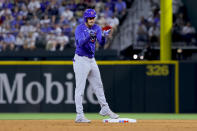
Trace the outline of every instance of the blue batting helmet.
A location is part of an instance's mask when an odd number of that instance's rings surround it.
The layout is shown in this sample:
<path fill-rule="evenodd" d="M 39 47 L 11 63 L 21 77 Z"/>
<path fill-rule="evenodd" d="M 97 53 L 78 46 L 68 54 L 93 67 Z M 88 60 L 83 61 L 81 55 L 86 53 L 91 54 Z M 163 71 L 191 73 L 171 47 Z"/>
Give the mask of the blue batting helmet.
<path fill-rule="evenodd" d="M 96 11 L 93 9 L 86 9 L 84 13 L 84 21 L 87 22 L 87 18 L 96 17 Z"/>

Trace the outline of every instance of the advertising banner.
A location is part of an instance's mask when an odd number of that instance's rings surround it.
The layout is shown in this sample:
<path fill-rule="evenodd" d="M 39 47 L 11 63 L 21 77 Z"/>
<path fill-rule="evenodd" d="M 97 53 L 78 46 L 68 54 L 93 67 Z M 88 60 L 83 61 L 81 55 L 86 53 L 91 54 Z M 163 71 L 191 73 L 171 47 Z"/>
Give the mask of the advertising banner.
<path fill-rule="evenodd" d="M 75 82 L 75 78 L 72 65 L 72 62 L 60 62 L 55 61 L 51 62 L 40 62 L 5 62 L 0 64 L 0 112 L 75 112 L 74 98 Z M 108 62 L 110 63 L 102 62 L 98 62 L 104 87 L 106 98 L 111 108 L 117 112 L 174 112 L 176 107 L 175 94 L 176 79 L 175 76 L 175 64 L 141 63 L 118 63 Z M 87 81 L 83 102 L 85 112 L 98 112 L 100 109 L 97 99 Z"/>

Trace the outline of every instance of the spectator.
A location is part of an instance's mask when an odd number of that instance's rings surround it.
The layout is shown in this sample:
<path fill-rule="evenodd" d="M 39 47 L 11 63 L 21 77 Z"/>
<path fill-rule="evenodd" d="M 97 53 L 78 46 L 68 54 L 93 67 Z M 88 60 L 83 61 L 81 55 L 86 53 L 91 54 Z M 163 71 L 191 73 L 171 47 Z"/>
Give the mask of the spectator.
<path fill-rule="evenodd" d="M 182 1 L 180 0 L 173 0 L 173 14 L 177 14 L 179 10 L 179 7 L 183 5 Z"/>
<path fill-rule="evenodd" d="M 73 33 L 77 25 L 77 22 L 75 18 L 73 17 L 71 20 L 70 24 L 72 29 L 73 29 Z"/>
<path fill-rule="evenodd" d="M 40 4 L 39 0 L 31 0 L 29 4 L 28 3 L 28 7 L 29 11 L 33 13 L 33 12 L 37 12 L 40 8 Z"/>
<path fill-rule="evenodd" d="M 83 23 L 84 22 L 84 18 L 81 16 L 82 17 L 78 17 L 78 21 L 76 22 L 80 23 Z"/>
<path fill-rule="evenodd" d="M 153 13 L 157 10 L 159 9 L 160 5 L 159 6 L 160 2 L 161 1 L 155 0 L 150 0 L 150 2 Z"/>
<path fill-rule="evenodd" d="M 138 45 L 142 44 L 139 42 L 147 43 L 148 41 L 148 35 L 147 22 L 144 17 L 142 17 L 139 25 L 137 29 L 137 45 Z"/>
<path fill-rule="evenodd" d="M 149 41 L 151 44 L 156 43 L 158 44 L 160 35 L 160 30 L 158 26 L 154 24 L 154 25 L 149 28 L 148 33 Z"/>
<path fill-rule="evenodd" d="M 36 48 L 43 49 L 45 49 L 47 43 L 46 38 L 46 34 L 43 32 L 39 32 L 39 34 L 37 38 L 36 39 Z"/>
<path fill-rule="evenodd" d="M 26 19 L 28 14 L 28 12 L 27 8 L 25 4 L 22 4 L 21 11 L 20 9 L 19 14 L 24 18 L 22 19 Z"/>
<path fill-rule="evenodd" d="M 5 24 L 2 26 L 0 26 L 0 32 L 3 34 L 4 38 L 7 34 L 8 33 L 9 33 L 11 29 L 9 24 L 7 24 L 9 23 Z"/>
<path fill-rule="evenodd" d="M 0 53 L 3 49 L 3 38 L 4 40 L 2 33 L 0 33 Z"/>
<path fill-rule="evenodd" d="M 184 23 L 183 15 L 181 12 L 180 14 L 176 14 L 178 15 L 176 19 L 175 20 L 173 27 L 173 32 L 172 30 L 173 34 L 172 32 L 172 38 L 174 42 L 179 42 L 183 41 L 182 34 L 182 29 L 184 25 L 185 21 Z"/>
<path fill-rule="evenodd" d="M 60 46 L 59 50 L 62 51 L 63 51 L 65 46 L 68 44 L 69 40 L 68 36 L 67 36 L 62 33 L 61 34 L 57 36 L 57 42 Z"/>
<path fill-rule="evenodd" d="M 75 12 L 77 8 L 77 6 L 75 0 L 72 0 L 68 2 L 66 7 L 68 7 L 71 11 Z"/>
<path fill-rule="evenodd" d="M 195 28 L 191 26 L 190 22 L 186 22 L 188 23 L 183 27 L 182 31 L 182 35 L 184 40 L 188 45 L 192 43 L 195 43 L 196 42 L 195 35 L 196 35 L 195 32 L 196 34 Z"/>
<path fill-rule="evenodd" d="M 39 18 L 38 19 L 37 15 L 33 15 L 33 17 L 30 23 L 31 23 L 31 25 L 35 26 L 41 22 Z"/>
<path fill-rule="evenodd" d="M 11 26 L 13 27 L 18 24 L 20 26 L 24 24 L 24 22 L 21 15 L 18 15 L 17 17 L 10 22 Z"/>
<path fill-rule="evenodd" d="M 6 28 L 6 26 L 10 26 L 7 24 L 5 27 L 5 23 L 3 26 L 0 26 L 0 34 L 1 32 L 2 36 L 5 36 L 5 33 L 8 33 L 10 30 L 10 28 Z"/>
<path fill-rule="evenodd" d="M 114 14 L 113 13 L 108 6 L 106 6 L 104 11 L 103 12 L 106 16 L 107 17 L 112 17 Z"/>
<path fill-rule="evenodd" d="M 5 2 L 3 4 L 3 8 L 9 8 L 11 11 L 14 7 L 13 3 L 9 0 L 5 0 Z"/>
<path fill-rule="evenodd" d="M 51 51 L 56 51 L 56 47 L 57 43 L 55 34 L 51 32 L 49 32 L 46 37 L 47 45 L 46 46 L 46 50 Z"/>
<path fill-rule="evenodd" d="M 105 2 L 105 6 L 102 7 L 109 7 L 110 10 L 114 12 L 115 10 L 115 6 L 112 0 L 107 0 L 107 2 Z M 103 9 L 102 8 L 102 10 L 103 10 Z"/>
<path fill-rule="evenodd" d="M 60 18 L 58 22 L 58 24 L 62 24 L 62 25 L 70 23 L 69 22 L 69 20 L 64 18 L 64 16 L 60 16 Z"/>
<path fill-rule="evenodd" d="M 7 24 L 10 24 L 14 19 L 11 14 L 7 15 L 5 17 L 5 22 L 3 23 Z"/>
<path fill-rule="evenodd" d="M 98 17 L 97 23 L 102 27 L 104 27 L 107 23 L 106 19 L 105 14 L 101 13 L 99 19 Z"/>
<path fill-rule="evenodd" d="M 10 9 L 9 8 L 5 8 L 0 12 L 0 16 L 5 16 L 13 14 L 12 13 Z"/>
<path fill-rule="evenodd" d="M 62 30 L 59 24 L 55 24 L 54 26 L 54 30 L 52 31 L 56 34 L 54 35 L 60 35 L 62 32 Z"/>
<path fill-rule="evenodd" d="M 50 2 L 49 0 L 42 0 L 42 2 L 40 4 L 40 8 L 43 14 L 44 12 L 44 14 L 48 13 Z"/>
<path fill-rule="evenodd" d="M 49 15 L 45 14 L 43 19 L 41 21 L 40 19 L 40 24 L 49 24 L 51 21 L 48 16 Z"/>
<path fill-rule="evenodd" d="M 20 31 L 19 27 L 20 29 L 19 24 L 15 24 L 17 25 L 11 26 L 10 32 L 16 37 L 18 34 L 19 30 Z"/>
<path fill-rule="evenodd" d="M 41 25 L 41 29 L 40 27 L 41 32 L 45 33 L 46 34 L 52 32 L 53 29 L 52 28 L 48 23 L 43 23 L 45 24 Z"/>
<path fill-rule="evenodd" d="M 84 11 L 87 7 L 87 6 L 83 0 L 80 0 L 80 1 L 76 6 L 77 11 Z"/>
<path fill-rule="evenodd" d="M 160 26 L 160 14 L 158 12 L 154 17 L 154 23 L 152 24 L 157 24 L 155 25 Z"/>
<path fill-rule="evenodd" d="M 149 24 L 148 25 L 150 26 L 154 24 L 154 17 L 153 12 L 149 12 L 147 19 L 147 21 Z"/>
<path fill-rule="evenodd" d="M 26 24 L 22 26 L 21 25 L 20 32 L 22 32 L 25 37 L 28 33 L 33 32 L 37 29 L 32 25 L 31 26 L 30 21 L 26 21 Z"/>
<path fill-rule="evenodd" d="M 71 37 L 72 35 L 72 27 L 68 24 L 64 24 L 62 27 L 62 31 L 64 35 Z"/>
<path fill-rule="evenodd" d="M 83 12 L 87 7 L 87 5 L 81 0 L 76 6 L 76 12 L 75 13 L 77 17 L 82 17 L 83 16 Z"/>
<path fill-rule="evenodd" d="M 52 0 L 50 4 L 49 3 L 48 15 L 51 16 L 51 23 L 54 24 L 56 23 L 57 17 L 59 13 L 58 12 L 58 7 L 59 9 L 58 5 L 55 0 Z"/>
<path fill-rule="evenodd" d="M 110 18 L 109 18 L 107 23 L 114 28 L 112 29 L 115 30 L 116 30 L 119 24 L 119 19 L 114 15 Z"/>
<path fill-rule="evenodd" d="M 60 45 L 59 49 L 63 50 L 63 48 L 61 40 L 67 41 L 65 37 L 69 37 L 68 42 L 63 42 L 68 44 L 63 46 L 69 46 L 71 42 L 75 43 L 73 37 L 75 28 L 78 23 L 84 22 L 84 18 L 82 17 L 82 13 L 87 7 L 98 8 L 98 13 L 104 16 L 98 16 L 97 22 L 104 26 L 109 23 L 113 28 L 111 32 L 112 35 L 119 22 L 117 18 L 113 16 L 115 4 L 116 0 L 108 0 L 105 2 L 102 0 L 70 0 L 68 1 L 62 0 L 16 0 L 8 0 L 0 3 L 0 7 L 3 6 L 0 10 L 0 32 L 3 32 L 2 37 L 7 38 L 8 37 L 7 33 L 11 33 L 16 39 L 17 43 L 15 43 L 16 50 L 20 50 L 22 46 L 21 41 L 22 37 L 24 40 L 24 49 L 35 49 L 38 44 L 39 47 L 48 47 L 44 44 L 41 46 L 36 42 L 45 42 L 41 40 L 43 38 L 50 39 L 47 37 L 49 33 L 55 39 L 51 38 L 49 43 L 53 43 L 51 47 L 46 49 L 51 50 L 55 50 Z M 5 45 L 4 39 L 0 42 Z M 105 5 L 106 7 L 104 11 Z"/>
<path fill-rule="evenodd" d="M 124 18 L 123 17 L 126 13 L 126 7 L 127 7 L 125 2 L 121 0 L 118 0 L 115 4 L 115 12 L 116 16 L 120 19 Z"/>
<path fill-rule="evenodd" d="M 95 0 L 84 0 L 84 2 L 87 6 L 87 8 L 93 8 L 91 9 L 95 8 L 96 3 Z"/>
<path fill-rule="evenodd" d="M 73 13 L 68 7 L 66 8 L 65 9 L 63 13 L 62 11 L 61 17 L 63 17 L 63 18 L 68 20 L 69 22 L 73 17 Z"/>
<path fill-rule="evenodd" d="M 183 27 L 185 22 L 184 21 L 183 14 L 181 13 L 179 14 L 178 15 L 178 16 L 175 21 L 175 25 L 182 27 Z"/>
<path fill-rule="evenodd" d="M 33 32 L 28 32 L 28 33 L 25 40 L 24 49 L 28 50 L 26 49 L 34 50 L 35 48 L 35 41 L 36 39 L 34 35 L 33 36 Z"/>
<path fill-rule="evenodd" d="M 61 16 L 62 13 L 65 11 L 65 9 L 67 6 L 66 6 L 66 1 L 62 1 L 61 4 L 59 4 L 58 15 Z M 58 3 L 60 3 L 58 2 Z"/>
<path fill-rule="evenodd" d="M 3 2 L 4 4 L 5 0 L 0 0 L 0 8 L 4 7 L 3 6 Z"/>
<path fill-rule="evenodd" d="M 17 51 L 23 49 L 25 43 L 25 39 L 22 33 L 21 32 L 17 35 L 15 45 L 15 50 Z"/>
<path fill-rule="evenodd" d="M 15 40 L 15 36 L 10 33 L 7 33 L 4 38 L 3 50 L 4 50 L 8 49 L 12 51 L 14 50 Z"/>
<path fill-rule="evenodd" d="M 19 9 L 16 5 L 14 8 L 14 12 L 13 10 L 12 15 L 15 19 L 19 14 Z"/>

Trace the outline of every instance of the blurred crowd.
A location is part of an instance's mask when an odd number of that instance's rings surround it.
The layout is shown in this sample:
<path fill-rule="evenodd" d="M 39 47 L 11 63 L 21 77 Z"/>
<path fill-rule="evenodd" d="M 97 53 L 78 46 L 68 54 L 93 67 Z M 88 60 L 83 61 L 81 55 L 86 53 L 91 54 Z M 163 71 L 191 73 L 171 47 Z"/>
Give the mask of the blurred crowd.
<path fill-rule="evenodd" d="M 158 0 L 149 0 L 151 5 L 151 11 L 148 16 L 142 16 L 139 23 L 137 30 L 137 43 L 142 45 L 147 44 L 151 46 L 158 46 L 160 41 L 160 1 Z M 174 43 L 178 42 L 185 43 L 184 45 L 192 45 L 196 46 L 196 31 L 194 27 L 191 24 L 187 16 L 186 10 L 184 6 L 181 2 L 180 0 L 173 0 L 173 24 L 172 35 L 172 39 Z"/>
<path fill-rule="evenodd" d="M 74 33 L 76 26 L 81 23 L 84 22 L 83 15 L 84 10 L 88 8 L 92 8 L 96 10 L 97 14 L 96 23 L 103 27 L 106 25 L 111 25 L 113 28 L 110 35 L 108 44 L 106 44 L 105 49 L 109 48 L 110 44 L 110 39 L 112 39 L 114 33 L 117 29 L 120 21 L 126 15 L 127 3 L 129 1 L 117 0 L 0 0 L 0 51 L 11 50 L 17 51 L 20 50 L 33 50 L 39 48 L 45 49 L 50 51 L 54 51 L 58 50 L 62 51 L 66 48 L 71 48 L 75 46 Z"/>

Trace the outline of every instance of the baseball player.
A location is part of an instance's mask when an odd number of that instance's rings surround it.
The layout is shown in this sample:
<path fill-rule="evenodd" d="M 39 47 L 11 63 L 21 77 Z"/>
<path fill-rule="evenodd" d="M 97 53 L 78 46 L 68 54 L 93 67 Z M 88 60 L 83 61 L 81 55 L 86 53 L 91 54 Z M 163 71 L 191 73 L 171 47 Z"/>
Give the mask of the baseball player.
<path fill-rule="evenodd" d="M 102 47 L 105 44 L 106 38 L 109 35 L 110 29 L 108 30 L 102 31 L 101 27 L 95 24 L 95 21 L 96 13 L 94 9 L 86 9 L 84 13 L 84 23 L 78 25 L 75 31 L 76 48 L 75 55 L 73 61 L 73 66 L 75 74 L 76 83 L 75 94 L 75 102 L 76 110 L 77 114 L 75 122 L 83 122 L 87 123 L 92 122 L 84 116 L 82 101 L 84 93 L 86 83 L 86 79 L 88 79 L 90 86 L 93 90 L 96 95 L 96 96 L 101 107 L 99 114 L 103 116 L 108 116 L 113 119 L 115 119 L 119 117 L 120 116 L 116 114 L 111 111 L 105 98 L 104 92 L 99 69 L 94 57 L 95 51 L 95 43 L 97 39 L 99 43 Z"/>

